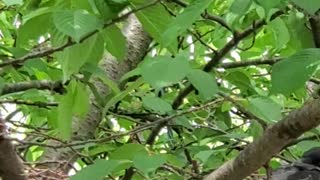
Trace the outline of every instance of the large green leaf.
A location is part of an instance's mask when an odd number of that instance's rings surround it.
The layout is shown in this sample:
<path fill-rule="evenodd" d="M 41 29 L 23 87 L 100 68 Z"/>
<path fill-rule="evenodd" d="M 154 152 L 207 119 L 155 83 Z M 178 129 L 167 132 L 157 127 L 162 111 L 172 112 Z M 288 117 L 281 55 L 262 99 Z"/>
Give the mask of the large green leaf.
<path fill-rule="evenodd" d="M 58 107 L 58 113 L 57 124 L 57 128 L 59 135 L 61 138 L 66 140 L 70 138 L 71 137 L 72 127 L 72 115 L 73 115 L 72 111 L 74 103 L 74 93 L 76 86 L 74 82 L 71 82 L 68 87 L 67 90 L 68 92 L 61 100 Z"/>
<path fill-rule="evenodd" d="M 120 159 L 127 160 L 133 160 L 136 155 L 139 154 L 147 154 L 147 152 L 144 146 L 139 144 L 126 144 L 120 147 L 115 151 L 111 153 L 110 158 L 111 159 L 122 160 Z"/>
<path fill-rule="evenodd" d="M 84 118 L 86 115 L 89 109 L 89 93 L 85 85 L 81 83 L 77 83 L 77 86 L 74 92 L 74 101 L 72 111 L 73 113 L 81 118 Z"/>
<path fill-rule="evenodd" d="M 80 119 L 81 118 L 84 118 L 87 113 L 89 109 L 89 96 L 88 92 L 83 84 L 73 81 L 71 81 L 68 86 L 67 89 L 67 94 L 62 97 L 58 107 L 58 113 L 57 126 L 59 134 L 63 139 L 69 139 L 71 135 L 72 127 L 72 119 L 73 115 L 78 115 Z"/>
<path fill-rule="evenodd" d="M 313 14 L 318 10 L 320 9 L 320 1 L 318 0 L 302 0 L 304 1 L 298 0 L 292 0 L 295 4 L 306 10 L 308 13 Z"/>
<path fill-rule="evenodd" d="M 119 60 L 123 60 L 126 54 L 126 48 L 127 50 L 126 44 L 126 40 L 119 28 L 115 25 L 114 25 L 105 29 L 101 32 L 103 37 L 106 44 L 106 47 L 108 51 L 109 52 Z"/>
<path fill-rule="evenodd" d="M 97 180 L 101 180 L 105 178 L 105 177 L 109 175 L 115 170 L 119 167 L 122 166 L 131 164 L 131 162 L 130 161 L 120 160 L 109 160 L 99 159 L 95 161 L 94 164 L 88 166 L 84 168 L 75 175 L 71 177 L 71 180 L 83 180 L 88 179 Z"/>
<path fill-rule="evenodd" d="M 272 91 L 275 93 L 281 93 L 287 95 L 291 93 L 300 88 L 304 87 L 306 81 L 309 79 L 316 69 L 320 59 L 320 49 L 316 49 L 310 48 L 312 49 L 305 49 L 275 64 L 272 69 L 271 77 Z"/>
<path fill-rule="evenodd" d="M 57 54 L 58 59 L 62 66 L 64 77 L 64 81 L 66 81 L 73 73 L 77 73 L 82 66 L 87 62 L 88 62 L 95 65 L 99 62 L 98 61 L 102 59 L 104 48 L 102 37 L 98 35 L 94 35 L 85 41 L 65 49 L 63 52 Z"/>
<path fill-rule="evenodd" d="M 272 21 L 267 25 L 270 26 L 274 36 L 275 40 L 276 48 L 280 49 L 281 48 L 282 48 L 289 42 L 290 38 L 290 34 L 288 29 L 286 25 L 282 19 L 280 18 L 276 18 L 276 19 Z"/>
<path fill-rule="evenodd" d="M 208 73 L 205 72 L 200 70 L 192 70 L 187 76 L 192 85 L 198 90 L 201 98 L 205 100 L 209 100 L 213 98 L 216 93 L 218 92 L 218 87 L 215 78 Z"/>
<path fill-rule="evenodd" d="M 83 36 L 84 37 L 87 34 L 97 29 L 102 28 L 102 22 L 96 17 L 83 10 L 64 10 L 62 11 L 58 11 L 54 13 L 53 18 L 54 23 L 57 29 L 63 33 L 67 35 L 72 37 L 75 41 L 79 42 Z"/>
<path fill-rule="evenodd" d="M 213 0 L 194 0 L 194 1 L 190 3 L 190 5 L 186 8 L 184 10 L 181 14 L 177 15 L 177 16 L 173 22 L 168 26 L 169 28 L 161 35 L 161 39 L 160 43 L 161 43 L 163 47 L 167 47 L 173 42 L 174 42 L 177 37 L 183 33 L 189 28 L 190 28 L 195 21 L 200 18 L 201 15 L 208 6 L 212 3 L 213 3 Z"/>
<path fill-rule="evenodd" d="M 152 110 L 157 113 L 161 114 L 165 114 L 171 112 L 173 110 L 171 106 L 168 102 L 165 101 L 160 98 L 156 97 L 147 96 L 142 98 L 142 101 L 145 107 Z"/>
<path fill-rule="evenodd" d="M 152 85 L 153 87 L 158 88 L 171 85 L 171 84 L 176 83 L 184 78 L 190 70 L 189 64 L 187 60 L 187 57 L 181 56 L 176 57 L 178 58 L 173 59 L 169 57 L 165 56 L 159 56 L 149 59 L 147 59 L 146 62 L 142 65 L 141 70 L 141 74 L 144 80 L 148 83 Z"/>
<path fill-rule="evenodd" d="M 36 16 L 30 19 L 18 29 L 17 44 L 22 47 L 28 45 L 29 45 L 28 42 L 29 40 L 33 40 L 33 43 L 37 43 L 41 35 L 44 35 L 49 32 L 50 29 L 53 28 L 53 23 L 51 19 L 52 14 L 50 13 L 47 13 Z M 37 27 L 37 26 L 42 28 L 34 28 Z"/>
<path fill-rule="evenodd" d="M 155 170 L 166 162 L 165 158 L 160 154 L 158 155 L 148 156 L 140 154 L 135 157 L 133 161 L 134 166 L 146 174 L 151 171 Z"/>
<path fill-rule="evenodd" d="M 170 15 L 162 5 L 158 4 L 155 5 L 151 7 L 140 11 L 136 13 L 137 16 L 139 20 L 142 24 L 145 31 L 146 30 L 150 35 L 150 36 L 154 38 L 157 42 L 161 42 L 161 37 L 162 35 L 168 27 L 168 25 L 172 22 L 172 18 Z M 139 8 L 151 2 L 148 0 L 129 0 L 133 8 Z M 177 52 L 176 51 L 177 42 L 172 42 L 172 44 L 166 47 L 173 53 Z"/>
<path fill-rule="evenodd" d="M 247 12 L 250 7 L 252 3 L 252 0 L 235 0 L 232 4 L 230 8 L 230 10 L 231 12 L 239 15 L 243 15 Z"/>
<path fill-rule="evenodd" d="M 3 2 L 4 2 L 6 6 L 19 5 L 23 4 L 23 0 L 3 0 Z"/>
<path fill-rule="evenodd" d="M 267 0 L 269 1 L 263 0 L 255 0 L 256 3 L 263 7 L 265 11 L 265 13 L 266 17 L 271 9 L 276 7 L 280 5 L 281 4 L 281 0 Z"/>
<path fill-rule="evenodd" d="M 282 118 L 281 113 L 281 106 L 275 102 L 271 99 L 267 97 L 251 97 L 253 98 L 249 98 L 249 111 L 250 111 L 258 117 L 270 122 L 279 120 Z"/>

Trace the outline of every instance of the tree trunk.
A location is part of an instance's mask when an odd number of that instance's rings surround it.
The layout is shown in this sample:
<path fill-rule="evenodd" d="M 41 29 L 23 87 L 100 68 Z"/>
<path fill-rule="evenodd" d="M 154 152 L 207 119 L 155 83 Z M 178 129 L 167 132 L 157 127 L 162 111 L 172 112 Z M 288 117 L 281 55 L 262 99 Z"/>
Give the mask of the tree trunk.
<path fill-rule="evenodd" d="M 123 30 L 123 34 L 124 34 L 127 40 L 127 54 L 124 60 L 118 62 L 112 55 L 106 55 L 101 61 L 100 66 L 109 77 L 114 81 L 118 82 L 122 75 L 135 68 L 137 64 L 141 61 L 146 54 L 150 43 L 151 39 L 146 33 L 143 29 L 137 18 L 133 14 L 128 18 L 128 22 L 126 26 Z M 77 118 L 73 118 L 73 133 L 70 141 L 76 141 L 81 140 L 83 141 L 94 138 L 94 133 L 102 118 L 101 113 L 101 109 L 97 107 L 97 102 L 95 102 L 95 98 L 91 94 L 90 103 L 90 109 L 84 121 Z M 46 148 L 43 155 L 40 160 L 45 162 L 46 161 L 55 161 L 59 162 L 68 161 L 68 164 L 64 163 L 52 163 L 42 164 L 40 168 L 49 168 L 53 170 L 57 168 L 62 171 L 67 172 L 71 167 L 67 165 L 73 162 L 77 159 L 77 155 L 70 148 L 58 149 Z M 99 92 L 103 97 L 109 93 L 109 90 L 107 86 L 101 82 L 97 80 L 93 80 L 92 84 L 94 84 Z M 47 142 L 52 145 L 57 144 L 53 141 Z"/>

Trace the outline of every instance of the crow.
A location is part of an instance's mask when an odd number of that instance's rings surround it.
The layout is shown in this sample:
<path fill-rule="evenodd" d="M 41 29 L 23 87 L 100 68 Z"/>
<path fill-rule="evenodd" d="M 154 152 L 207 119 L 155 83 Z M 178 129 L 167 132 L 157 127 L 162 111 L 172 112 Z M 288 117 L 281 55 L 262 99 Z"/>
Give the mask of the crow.
<path fill-rule="evenodd" d="M 320 147 L 315 147 L 305 152 L 301 158 L 295 162 L 291 164 L 283 166 L 278 169 L 274 170 L 271 175 L 270 180 L 320 180 Z"/>

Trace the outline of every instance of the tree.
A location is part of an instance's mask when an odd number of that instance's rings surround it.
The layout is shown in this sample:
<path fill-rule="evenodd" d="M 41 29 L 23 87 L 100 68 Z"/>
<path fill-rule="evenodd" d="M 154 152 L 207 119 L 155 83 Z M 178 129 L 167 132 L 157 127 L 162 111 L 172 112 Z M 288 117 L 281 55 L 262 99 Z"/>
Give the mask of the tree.
<path fill-rule="evenodd" d="M 319 12 L 320 4 L 317 0 L 303 1 L 271 0 L 267 1 L 255 0 L 168 0 L 164 1 L 158 0 L 54 0 L 5 0 L 0 3 L 1 15 L 0 101 L 2 105 L 0 147 L 0 176 L 4 179 L 41 179 L 49 177 L 59 179 L 219 179 L 236 180 L 250 176 L 259 179 L 284 162 L 291 162 L 306 150 L 317 145 L 320 112 L 317 86 L 320 82 L 318 68 L 320 53 L 320 21 Z"/>

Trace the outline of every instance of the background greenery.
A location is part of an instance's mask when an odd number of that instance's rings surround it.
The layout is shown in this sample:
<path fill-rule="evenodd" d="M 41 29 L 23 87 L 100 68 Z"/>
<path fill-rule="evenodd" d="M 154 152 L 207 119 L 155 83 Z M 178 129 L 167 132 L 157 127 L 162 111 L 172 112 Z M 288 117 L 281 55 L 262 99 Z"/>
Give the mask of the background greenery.
<path fill-rule="evenodd" d="M 130 0 L 3 0 L 0 3 L 0 102 L 2 109 L 2 115 L 8 127 L 10 138 L 16 145 L 16 151 L 24 161 L 26 167 L 52 169 L 55 176 L 71 172 L 71 179 L 146 179 L 199 179 L 219 167 L 225 162 L 234 158 L 249 144 L 261 136 L 266 128 L 286 117 L 289 112 L 300 107 L 312 97 L 318 97 L 314 87 L 320 83 L 318 67 L 320 58 L 320 51 L 317 44 L 316 29 L 320 2 L 316 0 L 267 0 L 170 0 L 164 1 Z M 99 65 L 101 60 L 111 56 L 117 60 L 119 64 L 126 64 L 127 57 L 132 56 L 128 42 L 128 31 L 122 31 L 128 24 L 125 20 L 135 14 L 152 40 L 142 61 L 119 79 L 115 80 L 111 74 L 106 74 L 105 69 L 113 67 Z M 302 139 L 292 142 L 260 169 L 253 174 L 265 175 L 267 169 L 279 167 L 281 161 L 291 162 L 301 155 L 305 150 L 318 145 L 319 128 L 304 133 Z M 74 167 L 67 170 L 58 170 L 40 160 L 46 148 L 50 148 L 62 153 L 67 149 L 72 151 L 77 158 L 69 161 Z M 101 116 L 92 136 L 76 138 L 74 118 L 84 121 L 89 115 L 93 103 L 98 109 Z M 52 164 L 69 164 L 52 157 Z M 96 83 L 109 88 L 107 93 Z M 77 130 L 81 134 L 86 128 Z"/>

